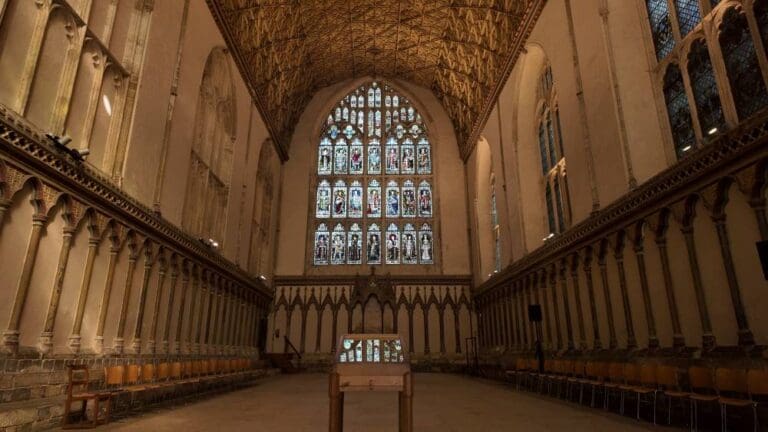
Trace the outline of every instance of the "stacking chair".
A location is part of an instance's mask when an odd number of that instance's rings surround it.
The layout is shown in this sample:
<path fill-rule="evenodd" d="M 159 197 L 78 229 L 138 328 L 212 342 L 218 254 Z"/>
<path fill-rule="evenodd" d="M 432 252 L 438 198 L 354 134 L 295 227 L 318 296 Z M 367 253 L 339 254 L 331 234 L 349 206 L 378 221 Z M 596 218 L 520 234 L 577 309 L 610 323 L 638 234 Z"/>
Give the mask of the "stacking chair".
<path fill-rule="evenodd" d="M 768 373 L 761 371 L 750 371 L 753 372 L 750 376 L 746 369 L 717 368 L 715 372 L 715 386 L 719 396 L 718 401 L 720 406 L 721 422 L 721 431 L 728 431 L 728 407 L 741 408 L 752 407 L 754 419 L 753 420 L 755 432 L 758 430 L 756 408 L 757 404 L 753 399 L 749 388 L 759 389 L 761 385 L 760 381 L 763 380 L 762 385 L 766 385 L 764 380 L 768 378 Z M 756 384 L 748 383 L 748 377 L 757 380 Z"/>
<path fill-rule="evenodd" d="M 585 385 L 591 387 L 590 406 L 594 408 L 597 390 L 603 386 L 607 377 L 607 364 L 603 362 L 588 361 L 585 366 L 585 378 L 582 383 L 583 386 Z M 580 397 L 580 404 L 582 403 L 583 393 L 583 388 L 582 386 Z"/>
<path fill-rule="evenodd" d="M 672 424 L 672 403 L 674 399 L 678 399 L 682 401 L 687 401 L 690 393 L 682 390 L 679 381 L 679 375 L 676 367 L 662 365 L 657 367 L 657 381 L 661 392 L 668 402 L 667 406 L 668 424 Z M 687 405 L 683 402 L 682 406 L 684 407 Z"/>
<path fill-rule="evenodd" d="M 586 382 L 586 361 L 577 360 L 572 363 L 573 365 L 571 377 L 566 378 L 566 399 L 570 401 L 572 397 L 572 391 L 575 386 L 579 385 L 579 402 L 581 405 L 583 398 L 583 387 Z"/>
<path fill-rule="evenodd" d="M 688 397 L 691 403 L 691 427 L 694 431 L 698 431 L 698 406 L 700 402 L 707 403 L 713 403 L 718 401 L 718 396 L 715 392 L 715 389 L 712 370 L 710 368 L 693 366 L 689 368 L 688 373 L 691 391 Z"/>
<path fill-rule="evenodd" d="M 610 399 L 612 391 L 619 391 L 619 386 L 624 382 L 624 363 L 616 362 L 611 362 L 608 367 L 608 380 L 602 385 L 605 391 L 604 400 L 604 410 L 610 410 Z"/>
<path fill-rule="evenodd" d="M 111 407 L 112 395 L 107 392 L 95 392 L 90 390 L 89 370 L 86 365 L 69 365 L 67 393 L 65 401 L 64 414 L 62 420 L 62 427 L 65 429 L 71 429 L 92 428 L 102 424 L 109 423 L 111 414 Z M 79 423 L 70 423 L 72 419 L 71 415 L 72 403 L 81 402 L 80 413 Z M 88 423 L 86 413 L 88 401 L 93 401 L 93 411 L 92 420 Z M 101 403 L 104 403 L 105 411 L 104 416 L 100 418 Z"/>
<path fill-rule="evenodd" d="M 641 403 L 644 396 L 652 396 L 652 417 L 654 425 L 656 424 L 656 417 L 658 389 L 657 370 L 657 366 L 654 364 L 645 364 L 639 367 L 639 381 L 638 385 L 632 387 L 631 391 L 635 393 L 637 401 L 636 417 L 639 421 L 641 413 Z"/>

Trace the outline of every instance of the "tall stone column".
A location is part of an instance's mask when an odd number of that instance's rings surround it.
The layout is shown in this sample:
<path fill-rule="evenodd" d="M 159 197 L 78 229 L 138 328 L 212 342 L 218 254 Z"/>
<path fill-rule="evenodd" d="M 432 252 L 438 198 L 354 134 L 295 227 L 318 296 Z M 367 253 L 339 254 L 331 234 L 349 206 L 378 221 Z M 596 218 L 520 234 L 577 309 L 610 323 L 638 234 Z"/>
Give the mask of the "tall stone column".
<path fill-rule="evenodd" d="M 602 350 L 602 344 L 599 324 L 597 316 L 597 308 L 594 290 L 594 284 L 592 272 L 592 256 L 593 252 L 591 248 L 587 248 L 585 252 L 583 263 L 583 269 L 587 286 L 590 310 L 590 315 L 593 332 L 593 350 Z"/>
<path fill-rule="evenodd" d="M 702 347 L 704 351 L 710 351 L 716 347 L 716 340 L 712 330 L 712 326 L 703 286 L 703 282 L 700 270 L 694 235 L 694 228 L 692 218 L 681 228 L 686 244 L 686 246 L 693 284 L 694 292 L 696 297 L 702 331 Z"/>
<path fill-rule="evenodd" d="M 624 242 L 623 235 L 619 234 L 616 247 L 614 251 L 614 257 L 617 265 L 620 289 L 624 312 L 625 324 L 627 331 L 627 349 L 630 350 L 637 348 L 631 305 L 628 293 L 624 263 Z"/>
<path fill-rule="evenodd" d="M 184 316 L 191 316 L 191 308 L 186 308 L 186 300 L 190 279 L 190 265 L 185 259 L 181 263 L 181 288 L 180 286 L 181 296 L 179 302 L 179 312 L 177 316 L 175 335 L 175 345 L 173 350 L 174 354 L 178 355 L 182 353 L 183 339 L 182 341 Z M 185 346 L 185 354 L 187 349 Z"/>
<path fill-rule="evenodd" d="M 200 276 L 199 308 L 198 308 L 196 324 L 194 330 L 194 334 L 195 354 L 202 354 L 206 353 L 206 347 L 203 346 L 202 341 L 202 332 L 205 326 L 205 320 L 207 313 L 207 311 L 210 307 L 210 302 L 208 301 L 209 291 L 210 273 L 207 271 L 203 271 Z"/>
<path fill-rule="evenodd" d="M 52 349 L 53 343 L 53 333 L 56 316 L 58 309 L 65 275 L 69 259 L 75 227 L 72 223 L 71 216 L 65 216 L 66 224 L 63 230 L 62 236 L 62 241 L 57 268 L 51 293 L 49 305 L 46 315 L 44 327 L 38 341 L 38 349 L 39 353 L 45 355 Z"/>
<path fill-rule="evenodd" d="M 643 300 L 649 338 L 648 347 L 651 350 L 658 349 L 660 345 L 656 329 L 656 323 L 649 291 L 648 280 L 645 261 L 644 252 L 643 236 L 638 234 L 634 246 L 634 250 L 638 267 L 642 296 Z"/>
<path fill-rule="evenodd" d="M 611 298 L 611 295 L 607 270 L 607 264 L 606 260 L 607 250 L 602 250 L 598 260 L 598 264 L 600 269 L 601 281 L 603 288 L 603 292 L 606 305 L 606 314 L 609 332 L 609 349 L 615 349 L 618 347 L 614 319 L 613 306 Z M 607 249 L 607 245 L 605 244 L 603 249 Z"/>
<path fill-rule="evenodd" d="M 713 214 L 712 219 L 715 223 L 724 269 L 725 271 L 734 314 L 738 328 L 738 344 L 742 347 L 752 347 L 755 343 L 754 337 L 750 328 L 747 315 L 744 306 L 731 250 L 728 229 L 726 223 L 726 214 L 723 207 Z"/>
<path fill-rule="evenodd" d="M 175 301 L 176 287 L 179 271 L 176 254 L 171 254 L 170 263 L 170 267 L 171 271 L 168 304 L 166 316 L 163 333 L 162 346 L 162 353 L 167 354 L 171 353 L 170 345 L 169 341 L 172 315 L 173 315 Z"/>
<path fill-rule="evenodd" d="M 541 294 L 541 303 L 543 307 L 544 320 L 546 339 L 546 348 L 551 351 L 554 347 L 554 341 L 552 333 L 552 318 L 550 312 L 547 289 L 547 278 L 549 275 L 547 269 L 545 268 L 539 272 L 539 290 Z M 520 319 L 524 321 L 524 317 L 522 315 Z"/>
<path fill-rule="evenodd" d="M 553 310 L 555 324 L 556 346 L 556 350 L 559 351 L 563 348 L 562 339 L 562 332 L 560 318 L 559 303 L 557 297 L 557 264 L 551 264 L 549 271 L 549 278 L 550 288 L 552 296 Z"/>
<path fill-rule="evenodd" d="M 191 269 L 191 278 L 190 303 L 188 321 L 185 338 L 186 345 L 185 354 L 191 355 L 197 353 L 197 349 L 194 345 L 193 330 L 197 325 L 196 317 L 197 317 L 196 309 L 197 307 L 198 289 L 200 281 L 200 269 L 194 265 Z"/>
<path fill-rule="evenodd" d="M 158 281 L 154 304 L 150 327 L 150 333 L 148 341 L 148 349 L 149 353 L 154 354 L 157 352 L 156 347 L 157 327 L 159 319 L 160 303 L 163 296 L 164 286 L 167 269 L 167 261 L 165 255 L 165 251 L 161 250 L 158 259 L 159 264 L 158 275 Z M 169 308 L 165 314 L 170 315 L 171 309 Z"/>
<path fill-rule="evenodd" d="M 120 250 L 120 244 L 113 241 L 110 251 L 105 285 L 100 307 L 99 318 L 94 345 L 94 351 L 100 354 L 105 354 L 104 337 L 104 332 L 107 314 L 111 297 L 111 293 L 114 282 L 114 275 L 118 257 Z M 137 258 L 137 246 L 134 236 L 131 234 L 128 239 L 129 257 L 129 274 L 132 274 Z"/>
<path fill-rule="evenodd" d="M 668 253 L 666 234 L 666 225 L 658 232 L 655 240 L 659 254 L 661 264 L 665 290 L 673 331 L 673 347 L 677 349 L 685 348 L 686 344 L 682 331 L 681 324 L 675 291 L 673 279 L 671 275 L 671 268 Z"/>
<path fill-rule="evenodd" d="M 32 228 L 29 239 L 24 260 L 22 266 L 22 270 L 13 303 L 10 316 L 6 330 L 3 334 L 3 345 L 6 352 L 12 354 L 17 354 L 19 345 L 19 326 L 27 296 L 36 259 L 40 242 L 42 231 L 47 221 L 47 217 L 44 206 L 38 203 L 33 199 L 33 204 L 37 208 L 32 221 Z"/>
<path fill-rule="evenodd" d="M 566 327 L 567 343 L 567 347 L 568 351 L 572 351 L 575 347 L 574 342 L 572 320 L 569 299 L 566 272 L 567 274 L 567 259 L 563 259 L 560 264 L 559 271 L 563 302 L 564 314 Z"/>
<path fill-rule="evenodd" d="M 131 349 L 134 354 L 141 354 L 143 324 L 145 312 L 147 295 L 152 268 L 154 264 L 153 248 L 151 243 L 147 242 L 144 249 L 145 257 L 141 289 L 139 293 L 138 310 L 137 317 L 134 328 Z M 130 291 L 127 285 L 123 302 L 123 310 L 121 313 L 121 325 L 124 326 L 127 319 L 127 309 L 130 302 Z M 123 335 L 122 328 L 119 334 Z"/>
<path fill-rule="evenodd" d="M 574 289 L 574 294 L 577 317 L 577 325 L 579 336 L 578 345 L 578 349 L 583 351 L 587 349 L 587 345 L 586 338 L 584 321 L 581 297 L 580 288 L 580 284 L 578 275 L 579 265 L 579 254 L 573 254 L 571 262 L 570 273 Z"/>
<path fill-rule="evenodd" d="M 221 281 L 220 277 L 213 277 L 210 282 L 209 291 L 208 295 L 209 295 L 208 301 L 209 305 L 205 322 L 206 332 L 205 338 L 206 352 L 209 354 L 215 354 L 215 340 L 213 332 L 214 328 L 212 321 L 216 316 L 218 312 L 217 292 L 218 292 Z"/>
<path fill-rule="evenodd" d="M 81 331 L 85 309 L 93 273 L 94 264 L 101 238 L 100 237 L 101 231 L 98 224 L 90 223 L 89 228 L 88 250 L 85 261 L 85 266 L 83 276 L 81 282 L 75 314 L 72 330 L 68 343 L 69 348 L 72 353 L 77 354 L 80 352 L 81 344 Z M 95 220 L 99 216 L 93 216 Z"/>

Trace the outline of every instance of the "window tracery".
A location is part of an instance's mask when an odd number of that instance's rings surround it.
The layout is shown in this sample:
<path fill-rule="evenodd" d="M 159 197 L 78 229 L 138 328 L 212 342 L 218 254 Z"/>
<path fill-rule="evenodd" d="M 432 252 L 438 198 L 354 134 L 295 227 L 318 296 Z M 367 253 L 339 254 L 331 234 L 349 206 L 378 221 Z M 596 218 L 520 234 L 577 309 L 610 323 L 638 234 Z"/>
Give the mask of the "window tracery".
<path fill-rule="evenodd" d="M 430 141 L 422 117 L 407 99 L 385 84 L 374 81 L 358 87 L 340 100 L 328 115 L 318 143 L 315 202 L 314 209 L 312 265 L 316 266 L 333 265 L 399 265 L 434 264 L 434 237 L 433 233 L 434 201 L 432 182 L 432 154 Z"/>
<path fill-rule="evenodd" d="M 538 88 L 538 92 L 540 103 L 538 122 L 538 142 L 541 161 L 549 234 L 555 234 L 563 231 L 567 228 L 570 218 L 570 206 L 565 187 L 566 183 L 566 161 L 564 152 L 563 139 L 556 92 L 551 67 L 547 64 L 542 73 Z"/>
<path fill-rule="evenodd" d="M 762 65 L 766 64 L 764 52 L 756 50 L 757 45 L 765 47 L 768 40 L 768 6 L 762 1 L 739 0 L 724 2 L 717 0 L 645 0 L 651 38 L 656 52 L 658 88 L 666 106 L 672 144 L 678 158 L 683 157 L 693 149 L 708 142 L 711 138 L 743 121 L 768 104 L 768 90 Z M 754 32 L 750 28 L 751 13 L 757 25 Z"/>
<path fill-rule="evenodd" d="M 233 84 L 226 52 L 224 48 L 214 48 L 208 57 L 200 89 L 191 154 L 186 196 L 182 224 L 186 230 L 198 237 L 215 239 L 218 243 L 223 243 L 228 203 L 233 157 L 233 148 L 235 136 L 235 106 Z"/>

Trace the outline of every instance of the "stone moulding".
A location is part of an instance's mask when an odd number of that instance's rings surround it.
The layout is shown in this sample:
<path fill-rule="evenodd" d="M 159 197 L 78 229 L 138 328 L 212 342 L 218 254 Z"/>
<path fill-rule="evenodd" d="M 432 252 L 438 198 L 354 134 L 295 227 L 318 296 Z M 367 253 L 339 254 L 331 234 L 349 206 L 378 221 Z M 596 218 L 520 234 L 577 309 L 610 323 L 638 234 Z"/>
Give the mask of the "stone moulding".
<path fill-rule="evenodd" d="M 629 226 L 632 222 L 652 214 L 661 208 L 680 200 L 690 193 L 715 183 L 721 178 L 739 171 L 768 156 L 768 110 L 764 112 L 701 148 L 689 156 L 651 178 L 637 188 L 552 240 L 509 266 L 479 287 L 475 295 L 484 296 L 561 257 L 581 248 L 602 237 L 621 228 Z"/>
<path fill-rule="evenodd" d="M 5 106 L 0 105 L 0 157 L 6 159 L 8 163 L 75 197 L 130 227 L 134 228 L 150 237 L 170 250 L 176 250 L 182 255 L 225 275 L 229 278 L 253 290 L 266 300 L 271 300 L 272 292 L 258 279 L 251 276 L 223 257 L 204 248 L 191 236 L 156 214 L 149 208 L 119 189 L 105 176 L 90 166 L 71 161 L 48 144 L 46 137 L 23 119 Z"/>

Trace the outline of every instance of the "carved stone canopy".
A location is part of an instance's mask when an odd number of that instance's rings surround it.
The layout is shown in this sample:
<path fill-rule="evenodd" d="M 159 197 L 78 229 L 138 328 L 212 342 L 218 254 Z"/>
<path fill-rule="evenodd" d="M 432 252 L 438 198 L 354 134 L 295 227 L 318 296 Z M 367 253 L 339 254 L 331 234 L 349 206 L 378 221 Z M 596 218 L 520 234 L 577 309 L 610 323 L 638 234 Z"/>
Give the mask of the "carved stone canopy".
<path fill-rule="evenodd" d="M 462 157 L 469 156 L 498 95 L 546 0 L 207 0 L 216 19 L 283 159 L 287 158 L 289 142 L 296 122 L 317 90 L 347 79 L 368 76 L 406 80 L 432 90 L 453 120 Z"/>

